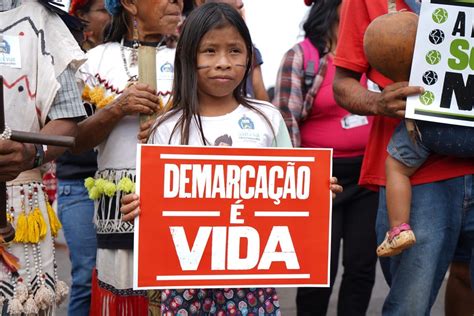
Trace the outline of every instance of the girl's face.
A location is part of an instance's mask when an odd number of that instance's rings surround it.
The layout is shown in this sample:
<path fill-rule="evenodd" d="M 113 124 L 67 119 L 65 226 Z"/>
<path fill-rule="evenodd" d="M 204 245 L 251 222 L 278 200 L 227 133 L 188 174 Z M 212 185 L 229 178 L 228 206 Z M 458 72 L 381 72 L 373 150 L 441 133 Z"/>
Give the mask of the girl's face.
<path fill-rule="evenodd" d="M 229 97 L 233 97 L 233 92 L 242 81 L 244 77 L 247 65 L 247 54 L 248 54 L 244 40 L 235 27 L 229 25 L 224 27 L 210 30 L 202 38 L 199 45 L 197 55 L 197 72 L 198 94 L 201 103 L 203 98 L 219 99 Z"/>

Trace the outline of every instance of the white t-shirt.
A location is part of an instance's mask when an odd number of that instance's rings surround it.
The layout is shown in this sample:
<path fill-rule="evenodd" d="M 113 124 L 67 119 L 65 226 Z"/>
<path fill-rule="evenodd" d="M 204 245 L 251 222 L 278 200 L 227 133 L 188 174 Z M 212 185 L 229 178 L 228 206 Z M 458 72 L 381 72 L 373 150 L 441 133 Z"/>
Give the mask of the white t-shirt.
<path fill-rule="evenodd" d="M 272 104 L 265 102 L 253 100 L 253 105 L 261 111 L 269 121 L 271 125 L 258 113 L 240 104 L 234 111 L 224 115 L 212 117 L 201 116 L 201 120 L 205 138 L 207 143 L 204 144 L 200 133 L 197 126 L 197 122 L 193 120 L 190 129 L 189 145 L 197 146 L 201 145 L 218 146 L 228 146 L 248 148 L 269 147 L 292 147 L 288 132 L 283 119 L 280 113 Z M 170 143 L 170 136 L 181 114 L 181 112 L 171 116 L 158 126 L 151 140 L 155 144 L 164 144 L 179 145 L 181 136 L 178 128 L 175 132 Z"/>

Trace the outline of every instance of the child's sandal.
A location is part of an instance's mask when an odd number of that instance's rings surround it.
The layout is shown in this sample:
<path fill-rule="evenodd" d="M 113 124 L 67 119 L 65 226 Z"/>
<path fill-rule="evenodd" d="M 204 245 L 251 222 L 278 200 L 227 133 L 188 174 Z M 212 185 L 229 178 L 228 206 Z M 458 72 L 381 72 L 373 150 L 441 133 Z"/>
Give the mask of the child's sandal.
<path fill-rule="evenodd" d="M 393 228 L 387 233 L 385 238 L 383 242 L 378 246 L 377 251 L 377 256 L 382 257 L 394 256 L 400 254 L 403 250 L 408 248 L 412 246 L 416 241 L 415 235 L 408 224 L 405 223 Z"/>

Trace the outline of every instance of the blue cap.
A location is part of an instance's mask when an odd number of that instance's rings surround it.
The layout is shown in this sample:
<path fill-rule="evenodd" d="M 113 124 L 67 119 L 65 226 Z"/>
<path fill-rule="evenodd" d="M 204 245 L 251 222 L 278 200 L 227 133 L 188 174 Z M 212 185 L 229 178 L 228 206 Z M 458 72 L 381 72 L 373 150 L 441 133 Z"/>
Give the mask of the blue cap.
<path fill-rule="evenodd" d="M 108 12 L 112 15 L 114 16 L 119 14 L 121 11 L 122 10 L 122 6 L 120 0 L 105 0 L 105 7 Z"/>

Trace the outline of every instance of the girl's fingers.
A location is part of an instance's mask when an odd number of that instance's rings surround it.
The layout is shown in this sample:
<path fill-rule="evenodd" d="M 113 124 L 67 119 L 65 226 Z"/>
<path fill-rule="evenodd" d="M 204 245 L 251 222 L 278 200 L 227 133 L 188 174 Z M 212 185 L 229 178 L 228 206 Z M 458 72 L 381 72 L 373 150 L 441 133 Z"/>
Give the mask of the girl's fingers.
<path fill-rule="evenodd" d="M 147 130 L 142 130 L 138 133 L 137 138 L 140 142 L 141 143 L 146 143 L 148 138 L 149 129 Z"/>
<path fill-rule="evenodd" d="M 139 201 L 132 201 L 126 204 L 123 204 L 120 209 L 120 211 L 124 214 L 126 214 L 132 211 L 138 207 L 139 207 Z"/>
<path fill-rule="evenodd" d="M 139 196 L 137 194 L 133 194 L 133 193 L 131 194 L 127 194 L 123 196 L 122 195 L 121 202 L 122 206 L 127 206 L 125 205 L 129 204 L 134 201 L 138 201 L 139 200 Z"/>
<path fill-rule="evenodd" d="M 330 189 L 332 193 L 332 196 L 333 200 L 336 196 L 336 193 L 340 193 L 343 192 L 343 188 L 342 186 L 338 184 L 338 181 L 336 177 L 331 177 L 330 180 Z"/>
<path fill-rule="evenodd" d="M 122 219 L 124 221 L 131 221 L 138 216 L 140 212 L 139 207 L 139 196 L 136 194 L 127 194 L 121 198 L 121 202 L 122 206 L 121 205 L 120 212 L 123 214 Z"/>
<path fill-rule="evenodd" d="M 335 184 L 331 184 L 330 189 L 333 193 L 339 193 L 343 192 L 343 187 L 340 185 Z"/>
<path fill-rule="evenodd" d="M 122 216 L 122 220 L 125 221 L 131 221 L 135 219 L 140 213 L 140 209 L 138 208 L 135 209 L 129 213 Z"/>

